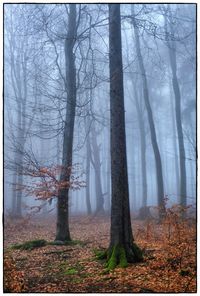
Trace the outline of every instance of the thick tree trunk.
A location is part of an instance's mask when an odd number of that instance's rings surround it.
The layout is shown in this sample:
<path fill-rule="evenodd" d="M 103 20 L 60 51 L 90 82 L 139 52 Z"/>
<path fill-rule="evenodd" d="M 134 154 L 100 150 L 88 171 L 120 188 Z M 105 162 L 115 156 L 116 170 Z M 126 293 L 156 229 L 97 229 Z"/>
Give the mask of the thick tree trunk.
<path fill-rule="evenodd" d="M 180 198 L 181 204 L 182 206 L 186 206 L 187 202 L 187 191 L 186 184 L 187 180 L 186 179 L 185 152 L 184 141 L 182 125 L 181 110 L 181 97 L 179 84 L 177 76 L 177 72 L 176 51 L 176 41 L 168 40 L 167 38 L 167 46 L 168 46 L 170 62 L 172 74 L 172 83 L 174 92 L 175 104 L 175 109 L 176 123 L 178 139 L 179 149 L 179 155 L 180 177 Z M 171 12 L 170 7 L 168 4 L 168 9 L 170 17 L 169 25 L 170 27 L 170 32 L 173 37 L 174 35 L 174 30 L 171 17 Z M 165 28 L 167 34 L 167 17 L 165 14 Z"/>
<path fill-rule="evenodd" d="M 146 73 L 141 52 L 140 41 L 137 25 L 135 20 L 134 13 L 133 4 L 132 7 L 132 16 L 133 14 L 132 22 L 134 29 L 136 45 L 136 49 L 138 58 L 138 61 L 142 77 L 144 99 L 147 111 L 149 124 L 150 128 L 151 140 L 155 158 L 156 168 L 157 187 L 158 203 L 159 208 L 160 206 L 160 212 L 162 217 L 164 211 L 165 211 L 164 195 L 163 174 L 162 169 L 162 165 L 160 153 L 158 145 L 156 133 L 153 117 L 152 111 L 149 98 L 148 84 L 147 81 Z"/>
<path fill-rule="evenodd" d="M 141 260 L 142 257 L 140 249 L 133 243 L 133 238 L 131 224 L 129 201 L 128 179 L 127 170 L 126 142 L 125 125 L 124 95 L 123 84 L 122 54 L 121 41 L 121 31 L 120 8 L 120 4 L 109 4 L 109 35 L 110 57 L 110 99 L 111 121 L 111 178 L 112 194 L 111 217 L 110 245 L 107 253 L 108 261 L 108 269 L 112 269 L 118 264 L 125 267 L 128 262 L 135 262 Z"/>
<path fill-rule="evenodd" d="M 69 4 L 68 34 L 65 40 L 65 56 L 66 78 L 66 85 L 67 99 L 66 114 L 64 130 L 63 152 L 62 157 L 62 170 L 60 178 L 60 181 L 68 182 L 70 179 L 70 168 L 72 164 L 73 134 L 74 130 L 75 115 L 76 103 L 76 80 L 75 57 L 73 51 L 74 46 L 76 38 L 76 4 Z M 71 239 L 69 229 L 69 188 L 60 188 L 58 195 L 57 212 L 57 219 L 56 240 L 66 241 Z"/>
<path fill-rule="evenodd" d="M 111 194 L 111 168 L 110 151 L 110 131 L 108 134 L 109 137 L 108 142 L 109 143 L 108 146 L 108 151 L 109 151 L 107 160 L 106 167 L 107 172 L 106 180 L 107 196 L 106 194 L 107 206 L 108 211 L 110 214 L 111 206 L 110 200 Z"/>

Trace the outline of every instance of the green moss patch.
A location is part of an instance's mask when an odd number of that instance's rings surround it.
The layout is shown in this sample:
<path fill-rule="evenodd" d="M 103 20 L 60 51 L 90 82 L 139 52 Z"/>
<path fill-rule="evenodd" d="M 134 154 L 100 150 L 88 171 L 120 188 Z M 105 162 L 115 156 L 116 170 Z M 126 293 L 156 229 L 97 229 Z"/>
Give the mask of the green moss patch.
<path fill-rule="evenodd" d="M 48 244 L 47 241 L 46 241 L 42 239 L 38 239 L 40 240 L 35 240 L 24 242 L 26 243 L 19 244 L 15 244 L 11 246 L 11 249 L 16 249 L 27 250 L 31 250 L 35 248 L 46 246 Z"/>
<path fill-rule="evenodd" d="M 128 266 L 128 262 L 127 261 L 125 249 L 121 246 L 119 245 L 115 245 L 109 253 L 109 258 L 107 262 L 106 266 L 108 270 L 112 270 L 116 267 L 118 266 L 124 268 Z"/>
<path fill-rule="evenodd" d="M 73 268 L 69 268 L 63 273 L 66 275 L 74 275 L 78 274 L 78 270 L 72 267 Z"/>
<path fill-rule="evenodd" d="M 114 269 L 118 266 L 122 268 L 124 268 L 128 266 L 128 262 L 132 263 L 135 262 L 139 262 L 143 260 L 143 253 L 141 249 L 134 243 L 128 253 L 123 246 L 119 244 L 115 245 L 112 249 L 106 250 L 94 250 L 95 255 L 98 260 L 106 260 L 106 272 L 110 272 L 109 271 Z"/>

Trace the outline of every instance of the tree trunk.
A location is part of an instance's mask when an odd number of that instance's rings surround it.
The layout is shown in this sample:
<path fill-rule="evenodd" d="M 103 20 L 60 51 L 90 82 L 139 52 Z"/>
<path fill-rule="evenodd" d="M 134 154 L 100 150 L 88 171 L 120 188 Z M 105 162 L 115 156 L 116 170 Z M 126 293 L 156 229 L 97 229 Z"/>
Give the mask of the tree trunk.
<path fill-rule="evenodd" d="M 91 154 L 90 156 L 91 151 L 90 144 L 90 136 L 88 130 L 89 132 L 89 120 L 90 119 L 86 118 L 86 131 L 87 135 L 86 144 L 86 200 L 87 214 L 90 215 L 91 215 L 92 212 L 90 198 L 90 160 Z"/>
<path fill-rule="evenodd" d="M 186 184 L 187 180 L 186 180 L 185 151 L 183 133 L 182 125 L 181 110 L 181 97 L 179 84 L 177 76 L 177 72 L 176 51 L 176 43 L 175 39 L 174 41 L 167 39 L 167 44 L 169 52 L 169 56 L 172 74 L 172 82 L 174 93 L 175 103 L 175 107 L 176 123 L 178 139 L 179 149 L 179 153 L 180 175 L 180 198 L 181 204 L 182 206 L 186 206 L 187 202 L 187 188 Z M 171 12 L 170 7 L 168 4 L 169 17 L 170 21 L 169 19 L 170 32 L 173 37 L 174 35 L 174 30 L 171 17 Z M 167 17 L 165 13 L 165 28 L 167 34 Z"/>
<path fill-rule="evenodd" d="M 142 208 L 146 209 L 147 205 L 147 184 L 146 165 L 146 142 L 145 129 L 142 111 L 140 106 L 139 103 L 138 94 L 135 87 L 133 86 L 134 87 L 134 91 L 136 107 L 137 111 L 139 127 L 140 136 L 141 150 L 141 168 L 142 186 Z M 144 218 L 146 217 L 142 217 L 140 218 Z"/>
<path fill-rule="evenodd" d="M 96 200 L 96 207 L 95 214 L 104 214 L 104 201 L 102 189 L 101 175 L 101 171 L 100 152 L 100 145 L 98 145 L 97 140 L 97 136 L 94 124 L 94 122 L 91 128 L 93 155 L 93 161 L 92 161 L 95 172 L 95 182 Z"/>
<path fill-rule="evenodd" d="M 177 138 L 177 133 L 176 127 L 175 116 L 172 92 L 171 85 L 170 88 L 170 105 L 172 117 L 172 121 L 173 131 L 172 136 L 173 134 L 173 141 L 174 157 L 175 174 L 177 187 L 177 191 L 176 193 L 179 200 L 180 192 L 180 183 L 179 164 L 178 159 L 179 159 L 178 155 Z M 180 202 L 180 200 L 177 201 Z"/>
<path fill-rule="evenodd" d="M 126 145 L 125 122 L 124 97 L 123 80 L 122 55 L 121 34 L 120 4 L 109 4 L 109 40 L 110 56 L 109 54 L 110 62 L 110 101 L 111 123 L 110 127 L 111 129 L 111 179 L 112 193 L 111 216 L 110 244 L 107 253 L 108 265 L 108 269 L 112 269 L 119 265 L 124 267 L 127 266 L 127 262 L 135 262 L 142 259 L 142 255 L 140 249 L 133 243 L 133 239 L 130 214 L 127 166 Z"/>
<path fill-rule="evenodd" d="M 110 202 L 111 192 L 111 168 L 110 151 L 110 132 L 108 132 L 109 139 L 108 140 L 108 154 L 106 166 L 107 174 L 106 172 L 106 177 L 107 183 L 106 181 L 106 186 L 107 196 L 106 194 L 107 206 L 108 212 L 110 213 L 111 206 Z"/>
<path fill-rule="evenodd" d="M 138 59 L 139 67 L 141 72 L 142 78 L 143 92 L 145 104 L 147 111 L 149 124 L 150 128 L 151 140 L 155 158 L 156 168 L 157 188 L 158 202 L 158 206 L 160 207 L 160 211 L 161 217 L 165 211 L 164 194 L 163 176 L 162 169 L 162 165 L 160 153 L 158 145 L 157 140 L 156 132 L 154 123 L 152 111 L 149 99 L 149 94 L 146 73 L 141 52 L 140 42 L 138 30 L 134 15 L 134 9 L 132 4 L 132 16 L 133 14 L 132 22 L 134 29 L 136 44 L 136 48 Z"/>
<path fill-rule="evenodd" d="M 75 115 L 76 103 L 76 80 L 75 57 L 73 51 L 74 46 L 76 38 L 76 4 L 69 4 L 69 9 L 68 32 L 67 36 L 65 40 L 65 56 L 66 78 L 66 87 L 67 99 L 66 114 L 64 130 L 63 150 L 62 159 L 62 169 L 60 177 L 60 181 L 68 182 L 70 179 L 70 169 L 72 165 L 73 134 L 74 130 Z M 66 241 L 71 240 L 70 236 L 69 227 L 69 188 L 60 188 L 58 195 L 57 210 L 57 219 L 56 240 Z"/>
<path fill-rule="evenodd" d="M 15 217 L 16 211 L 16 186 L 17 178 L 16 171 L 13 172 L 12 180 L 13 178 L 12 184 L 13 182 L 12 187 L 12 198 L 11 213 L 12 217 Z"/>

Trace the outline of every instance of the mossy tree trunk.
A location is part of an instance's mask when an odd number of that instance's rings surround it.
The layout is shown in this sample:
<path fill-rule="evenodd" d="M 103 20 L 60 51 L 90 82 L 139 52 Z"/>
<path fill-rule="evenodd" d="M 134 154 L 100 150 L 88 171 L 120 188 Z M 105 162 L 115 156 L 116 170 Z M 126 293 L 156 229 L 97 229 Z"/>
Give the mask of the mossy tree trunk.
<path fill-rule="evenodd" d="M 112 193 L 111 216 L 110 244 L 106 253 L 108 262 L 108 268 L 111 269 L 115 268 L 118 264 L 124 267 L 127 265 L 127 262 L 135 262 L 140 261 L 142 257 L 140 249 L 133 243 L 133 239 L 131 223 L 129 201 L 128 179 L 127 168 L 126 144 L 125 123 L 124 97 L 123 80 L 122 56 L 121 35 L 120 4 L 109 4 L 109 43 L 110 55 L 109 54 L 110 61 L 110 99 L 111 121 L 111 183 Z"/>
<path fill-rule="evenodd" d="M 65 40 L 65 56 L 66 78 L 66 91 L 67 95 L 66 114 L 64 130 L 63 150 L 62 161 L 62 170 L 60 178 L 60 181 L 67 182 L 70 180 L 70 173 L 69 169 L 72 165 L 72 160 L 73 138 L 75 117 L 76 103 L 76 80 L 75 57 L 73 51 L 76 39 L 76 29 L 77 31 L 76 22 L 76 4 L 69 4 L 68 28 L 68 32 L 67 36 Z M 68 203 L 69 199 L 69 188 L 61 188 L 58 193 L 57 212 L 57 219 L 56 240 L 66 241 L 71 240 L 70 236 L 69 225 L 69 207 Z"/>

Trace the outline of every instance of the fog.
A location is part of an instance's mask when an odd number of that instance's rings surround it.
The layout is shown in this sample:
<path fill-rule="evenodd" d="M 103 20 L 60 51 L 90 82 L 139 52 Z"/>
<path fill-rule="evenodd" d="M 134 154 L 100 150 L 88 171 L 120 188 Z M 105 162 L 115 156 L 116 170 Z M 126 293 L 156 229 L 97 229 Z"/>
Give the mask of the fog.
<path fill-rule="evenodd" d="M 132 213 L 137 213 L 142 206 L 157 206 L 160 198 L 167 198 L 167 204 L 196 205 L 196 6 L 192 4 L 121 4 L 123 66 L 127 156 L 130 208 Z M 73 73 L 66 74 L 67 57 L 65 44 L 68 33 L 69 4 L 4 4 L 4 212 L 16 216 L 37 212 L 44 215 L 56 214 L 57 195 L 51 191 L 60 177 L 59 167 L 63 165 L 63 145 L 67 115 L 66 110 L 69 85 L 67 78 Z M 111 206 L 111 194 L 110 107 L 109 44 L 108 9 L 106 4 L 76 4 L 76 19 L 77 33 L 73 48 L 73 56 L 75 60 L 76 84 L 76 98 L 75 119 L 73 136 L 68 135 L 73 141 L 72 163 L 73 181 L 69 193 L 69 214 L 89 214 L 91 205 L 91 213 L 97 215 L 101 212 L 109 213 Z M 156 168 L 155 150 L 159 150 L 162 168 L 159 174 Z M 162 172 L 164 196 L 158 197 L 159 186 L 158 180 Z M 41 169 L 46 169 L 48 174 L 44 176 Z M 157 146 L 153 137 L 154 126 Z M 152 111 L 147 110 L 148 100 Z M 52 182 L 48 184 L 49 172 Z M 44 190 L 37 191 L 42 186 Z"/>

